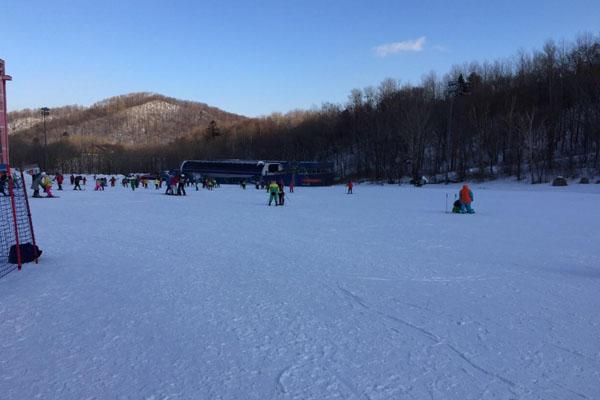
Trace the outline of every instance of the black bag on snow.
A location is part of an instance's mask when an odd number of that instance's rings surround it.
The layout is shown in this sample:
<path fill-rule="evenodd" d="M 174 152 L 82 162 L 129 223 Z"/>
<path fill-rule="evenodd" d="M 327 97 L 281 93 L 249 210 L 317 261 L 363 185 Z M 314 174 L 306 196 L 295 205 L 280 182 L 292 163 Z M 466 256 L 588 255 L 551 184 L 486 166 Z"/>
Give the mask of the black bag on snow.
<path fill-rule="evenodd" d="M 19 245 L 21 260 L 22 263 L 27 263 L 33 261 L 41 256 L 42 252 L 39 248 L 31 243 L 25 243 Z M 9 252 L 9 263 L 18 264 L 17 249 L 16 245 L 12 245 Z"/>

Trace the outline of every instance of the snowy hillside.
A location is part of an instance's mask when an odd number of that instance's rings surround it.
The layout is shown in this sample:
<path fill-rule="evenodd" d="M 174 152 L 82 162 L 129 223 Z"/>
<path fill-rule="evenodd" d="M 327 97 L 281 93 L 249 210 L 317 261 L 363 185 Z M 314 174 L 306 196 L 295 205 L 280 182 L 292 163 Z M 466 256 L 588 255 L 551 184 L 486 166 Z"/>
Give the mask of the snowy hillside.
<path fill-rule="evenodd" d="M 105 193 L 90 190 L 84 192 L 62 191 L 59 199 L 32 199 L 32 207 L 38 242 L 44 253 L 39 266 L 31 265 L 0 280 L 0 398 L 7 400 L 36 399 L 492 399 L 599 399 L 600 389 L 600 185 L 558 188 L 511 185 L 474 185 L 476 215 L 444 214 L 446 192 L 452 198 L 459 186 L 413 187 L 358 185 L 351 196 L 342 188 L 297 188 L 284 207 L 266 207 L 267 197 L 263 191 L 226 186 L 210 191 L 190 191 L 188 197 L 170 197 L 152 189 L 107 188 Z"/>

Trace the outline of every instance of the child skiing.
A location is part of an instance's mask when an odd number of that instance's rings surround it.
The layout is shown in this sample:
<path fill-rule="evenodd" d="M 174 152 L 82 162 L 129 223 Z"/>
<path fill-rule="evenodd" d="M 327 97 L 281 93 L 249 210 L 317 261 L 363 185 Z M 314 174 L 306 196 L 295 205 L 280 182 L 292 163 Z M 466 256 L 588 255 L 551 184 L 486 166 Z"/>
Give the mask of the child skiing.
<path fill-rule="evenodd" d="M 46 175 L 43 173 L 38 173 L 32 176 L 32 184 L 31 189 L 33 189 L 33 196 L 31 197 L 37 197 L 35 198 L 41 197 L 39 193 L 39 188 L 42 184 L 43 174 Z"/>
<path fill-rule="evenodd" d="M 41 184 L 47 197 L 49 198 L 54 197 L 52 194 L 51 190 L 52 186 L 52 181 L 49 176 L 48 177 L 44 171 L 42 174 L 42 182 Z"/>
<path fill-rule="evenodd" d="M 64 181 L 64 176 L 60 173 L 56 173 L 55 178 L 55 180 L 58 186 L 58 189 L 56 190 L 62 191 L 62 185 Z"/>
<path fill-rule="evenodd" d="M 274 200 L 276 207 L 278 204 L 279 187 L 275 181 L 272 181 L 268 188 L 270 196 L 269 197 L 269 201 L 268 205 L 269 207 Z"/>
<path fill-rule="evenodd" d="M 185 190 L 186 180 L 186 176 L 183 174 L 182 173 L 178 181 L 177 188 L 177 195 L 183 195 L 185 196 L 187 194 Z"/>
<path fill-rule="evenodd" d="M 73 190 L 77 190 L 81 191 L 82 189 L 80 185 L 82 178 L 81 176 L 78 176 L 74 177 L 74 186 Z"/>
<path fill-rule="evenodd" d="M 279 205 L 283 206 L 284 204 L 284 198 L 285 194 L 284 189 L 284 184 L 282 179 L 278 184 L 278 191 Z"/>
<path fill-rule="evenodd" d="M 351 181 L 349 181 L 346 186 L 347 186 L 347 194 L 353 194 L 353 182 Z"/>

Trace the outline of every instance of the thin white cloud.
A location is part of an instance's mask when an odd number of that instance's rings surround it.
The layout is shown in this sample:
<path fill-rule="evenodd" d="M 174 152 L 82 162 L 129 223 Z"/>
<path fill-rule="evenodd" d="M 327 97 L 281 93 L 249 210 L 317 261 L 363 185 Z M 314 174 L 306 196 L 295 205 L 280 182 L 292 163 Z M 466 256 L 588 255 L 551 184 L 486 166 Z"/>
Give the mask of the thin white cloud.
<path fill-rule="evenodd" d="M 389 55 L 394 54 L 405 52 L 419 52 L 423 51 L 426 41 L 426 37 L 422 36 L 417 39 L 413 40 L 409 40 L 398 42 L 384 44 L 380 45 L 375 48 L 375 53 L 380 57 L 385 57 Z"/>

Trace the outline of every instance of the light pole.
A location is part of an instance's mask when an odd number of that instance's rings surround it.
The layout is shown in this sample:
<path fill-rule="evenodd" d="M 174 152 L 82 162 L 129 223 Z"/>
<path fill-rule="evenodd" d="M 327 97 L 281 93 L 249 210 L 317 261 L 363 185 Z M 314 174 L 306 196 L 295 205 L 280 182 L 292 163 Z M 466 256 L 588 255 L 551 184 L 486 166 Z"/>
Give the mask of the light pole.
<path fill-rule="evenodd" d="M 0 59 L 0 164 L 9 164 L 8 137 L 8 127 L 6 115 L 7 115 L 6 98 L 6 82 L 11 80 L 12 78 L 5 74 L 5 65 L 4 60 Z"/>
<path fill-rule="evenodd" d="M 50 110 L 48 107 L 44 107 L 40 110 L 43 118 L 44 138 L 44 155 L 43 166 L 43 170 L 46 171 L 47 167 L 47 135 L 46 120 L 46 116 L 50 115 Z"/>

